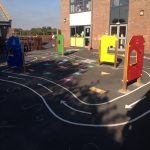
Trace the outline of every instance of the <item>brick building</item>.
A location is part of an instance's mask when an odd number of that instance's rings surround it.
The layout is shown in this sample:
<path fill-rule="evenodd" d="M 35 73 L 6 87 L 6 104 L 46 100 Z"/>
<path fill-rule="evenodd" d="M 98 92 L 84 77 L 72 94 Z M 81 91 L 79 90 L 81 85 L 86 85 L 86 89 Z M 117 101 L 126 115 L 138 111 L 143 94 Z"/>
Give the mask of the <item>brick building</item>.
<path fill-rule="evenodd" d="M 98 49 L 99 43 L 99 38 L 103 35 L 115 35 L 118 37 L 119 41 L 118 49 L 124 52 L 126 44 L 130 39 L 134 35 L 143 35 L 146 41 L 145 50 L 146 52 L 150 52 L 150 0 L 107 0 L 104 1 L 100 0 L 61 0 L 61 25 L 62 33 L 65 37 L 65 46 L 68 47 L 72 46 L 81 47 L 85 47 L 91 45 L 93 49 Z"/>

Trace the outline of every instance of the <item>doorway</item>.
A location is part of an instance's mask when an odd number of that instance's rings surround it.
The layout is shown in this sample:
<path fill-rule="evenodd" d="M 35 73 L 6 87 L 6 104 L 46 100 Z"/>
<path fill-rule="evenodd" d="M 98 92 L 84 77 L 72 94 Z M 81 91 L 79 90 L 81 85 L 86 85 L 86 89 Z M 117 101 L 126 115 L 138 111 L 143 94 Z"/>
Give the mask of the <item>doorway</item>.
<path fill-rule="evenodd" d="M 84 47 L 87 48 L 91 43 L 91 27 L 89 26 L 85 26 L 84 29 Z"/>
<path fill-rule="evenodd" d="M 118 38 L 118 50 L 121 51 L 125 51 L 126 42 L 127 38 L 126 39 L 127 33 L 127 25 L 110 25 L 110 35 L 115 36 Z M 114 50 L 114 48 L 112 47 L 108 48 L 111 50 Z"/>

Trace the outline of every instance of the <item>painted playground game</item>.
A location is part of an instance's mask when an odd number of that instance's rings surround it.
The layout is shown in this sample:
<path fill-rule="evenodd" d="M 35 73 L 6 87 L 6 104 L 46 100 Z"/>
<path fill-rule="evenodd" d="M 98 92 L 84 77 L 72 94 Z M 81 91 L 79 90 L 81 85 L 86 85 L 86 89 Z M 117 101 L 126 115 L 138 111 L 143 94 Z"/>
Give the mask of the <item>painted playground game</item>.
<path fill-rule="evenodd" d="M 64 35 L 57 35 L 56 48 L 51 48 L 51 43 L 44 44 L 45 50 L 32 51 L 24 52 L 21 42 L 17 37 L 13 36 L 8 39 L 6 43 L 6 55 L 0 56 L 0 92 L 0 144 L 2 149 L 26 150 L 30 149 L 35 150 L 89 150 L 112 149 L 150 149 L 150 135 L 150 55 L 144 53 L 145 49 L 145 41 L 143 36 L 134 35 L 127 45 L 125 52 L 119 52 L 117 48 L 118 40 L 115 36 L 102 36 L 99 40 L 99 50 L 89 50 L 82 48 L 64 48 Z M 110 46 L 115 47 L 115 51 L 107 51 Z"/>

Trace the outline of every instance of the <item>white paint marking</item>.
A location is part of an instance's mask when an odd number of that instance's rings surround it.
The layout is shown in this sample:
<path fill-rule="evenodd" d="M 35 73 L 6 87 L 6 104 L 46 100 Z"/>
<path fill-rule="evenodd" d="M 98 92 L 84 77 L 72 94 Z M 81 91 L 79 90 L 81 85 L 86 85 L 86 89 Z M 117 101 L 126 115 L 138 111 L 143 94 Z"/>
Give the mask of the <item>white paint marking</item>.
<path fill-rule="evenodd" d="M 38 117 L 37 115 L 36 120 L 33 121 L 43 121 L 43 119 L 41 117 L 45 116 L 43 115 L 39 116 Z"/>
<path fill-rule="evenodd" d="M 43 87 L 52 93 L 54 91 L 52 91 L 46 87 L 39 83 L 38 84 L 38 85 Z"/>
<path fill-rule="evenodd" d="M 6 100 L 7 98 L 7 96 L 1 96 L 0 99 L 1 102 Z"/>
<path fill-rule="evenodd" d="M 111 127 L 124 125 L 132 123 L 138 120 L 146 115 L 150 113 L 150 110 L 147 111 L 141 115 L 129 121 L 124 122 L 115 124 L 99 124 L 101 125 L 95 124 L 87 124 L 72 122 L 64 119 L 60 117 L 56 114 L 55 113 L 49 106 L 46 102 L 46 100 L 38 93 L 29 87 L 19 83 L 11 81 L 0 79 L 1 81 L 17 84 L 27 88 L 33 92 L 34 93 L 38 95 L 43 101 L 43 102 L 49 111 L 58 119 L 66 123 L 80 126 L 96 127 Z"/>
<path fill-rule="evenodd" d="M 41 104 L 36 104 L 25 108 L 24 106 L 26 105 L 25 103 L 22 107 L 22 109 L 29 109 L 35 106 L 40 106 L 40 110 L 39 108 L 36 112 L 40 111 L 42 109 L 43 105 Z"/>
<path fill-rule="evenodd" d="M 8 123 L 9 122 L 5 121 L 1 123 L 0 124 L 0 128 L 4 128 L 15 127 L 14 125 L 5 125 L 8 124 Z"/>
<path fill-rule="evenodd" d="M 67 105 L 65 101 L 61 100 L 60 103 L 61 104 L 63 104 L 67 107 L 75 111 L 87 114 L 91 114 L 93 113 L 82 111 L 78 110 L 73 108 L 68 105 Z"/>
<path fill-rule="evenodd" d="M 16 90 L 17 89 L 21 90 L 19 89 L 21 88 L 17 87 L 11 90 L 7 89 L 7 92 L 12 92 Z"/>
<path fill-rule="evenodd" d="M 24 63 L 27 64 L 31 64 L 29 63 L 33 62 L 37 60 L 37 57 L 34 57 L 34 60 L 27 62 Z"/>
<path fill-rule="evenodd" d="M 13 78 L 17 79 L 26 80 L 24 78 L 20 78 L 9 76 L 7 77 L 9 78 Z"/>
<path fill-rule="evenodd" d="M 145 95 L 144 97 L 133 103 L 129 105 L 125 105 L 125 108 L 132 108 L 132 106 L 145 99 L 146 97 Z"/>
<path fill-rule="evenodd" d="M 150 84 L 150 80 L 145 84 L 139 87 L 134 90 L 123 95 L 115 98 L 107 102 L 95 104 L 92 104 L 84 102 L 77 97 L 76 95 L 66 88 L 54 82 L 44 78 L 33 76 L 22 74 L 12 73 L 10 74 L 23 75 L 21 76 L 26 76 L 34 78 L 41 79 L 56 85 L 62 88 L 67 91 L 80 102 L 86 105 L 93 106 L 95 106 L 100 105 L 98 106 L 108 104 L 117 100 L 121 98 L 129 95 L 142 88 L 143 87 L 148 86 L 146 85 Z M 145 72 L 149 77 L 150 79 L 150 74 L 147 72 L 143 70 L 143 72 Z M 5 73 L 10 73 L 10 72 L 5 71 L 7 72 Z M 6 70 L 2 71 L 3 72 Z"/>

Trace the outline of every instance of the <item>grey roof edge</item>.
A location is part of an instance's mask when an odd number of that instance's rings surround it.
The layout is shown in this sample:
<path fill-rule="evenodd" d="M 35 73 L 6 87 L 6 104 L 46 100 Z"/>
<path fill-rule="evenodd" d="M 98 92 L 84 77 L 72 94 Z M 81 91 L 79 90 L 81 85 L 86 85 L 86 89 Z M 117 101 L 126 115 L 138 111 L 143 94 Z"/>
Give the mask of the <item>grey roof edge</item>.
<path fill-rule="evenodd" d="M 1 8 L 3 12 L 6 16 L 9 21 L 12 21 L 12 19 L 4 7 L 0 1 L 0 8 Z"/>

